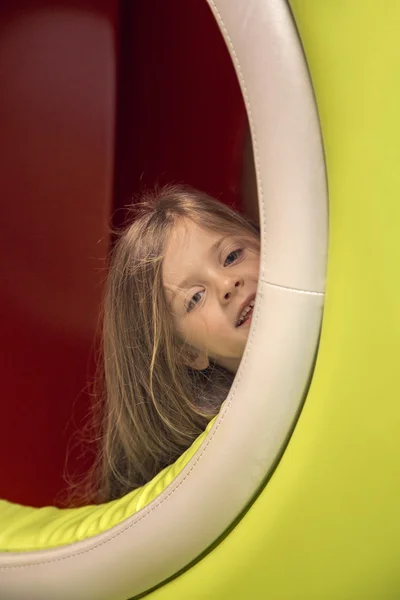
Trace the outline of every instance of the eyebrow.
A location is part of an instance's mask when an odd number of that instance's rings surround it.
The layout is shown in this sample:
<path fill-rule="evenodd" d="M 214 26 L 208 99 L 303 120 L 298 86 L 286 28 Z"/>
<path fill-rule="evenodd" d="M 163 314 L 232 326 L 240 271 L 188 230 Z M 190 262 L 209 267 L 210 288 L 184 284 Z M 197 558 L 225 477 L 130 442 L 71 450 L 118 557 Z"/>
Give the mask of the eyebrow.
<path fill-rule="evenodd" d="M 229 237 L 230 237 L 230 234 L 229 234 L 222 237 L 213 244 L 208 251 L 209 255 L 216 253 L 224 241 Z M 186 278 L 180 282 L 178 286 L 172 294 L 171 303 L 175 298 L 178 293 L 179 292 L 183 290 L 188 283 L 190 279 L 190 277 Z"/>

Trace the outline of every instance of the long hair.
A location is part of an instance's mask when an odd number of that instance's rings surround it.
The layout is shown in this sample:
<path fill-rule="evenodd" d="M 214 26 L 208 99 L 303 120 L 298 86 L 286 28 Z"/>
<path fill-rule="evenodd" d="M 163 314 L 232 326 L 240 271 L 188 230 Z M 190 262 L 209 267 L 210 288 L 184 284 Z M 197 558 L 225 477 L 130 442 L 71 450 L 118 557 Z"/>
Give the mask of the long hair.
<path fill-rule="evenodd" d="M 171 185 L 144 194 L 140 202 L 128 208 L 128 218 L 123 228 L 114 232 L 115 243 L 111 251 L 103 298 L 101 317 L 101 350 L 98 360 L 94 394 L 100 445 L 96 462 L 87 477 L 84 497 L 93 502 L 103 502 L 120 497 L 151 480 L 159 471 L 176 460 L 206 428 L 208 422 L 216 415 L 232 384 L 234 375 L 215 363 L 202 372 L 187 366 L 187 347 L 176 335 L 170 309 L 164 291 L 162 277 L 162 264 L 168 237 L 179 219 L 187 218 L 206 229 L 219 233 L 245 236 L 257 246 L 260 240 L 256 226 L 227 206 L 203 193 L 188 187 Z"/>

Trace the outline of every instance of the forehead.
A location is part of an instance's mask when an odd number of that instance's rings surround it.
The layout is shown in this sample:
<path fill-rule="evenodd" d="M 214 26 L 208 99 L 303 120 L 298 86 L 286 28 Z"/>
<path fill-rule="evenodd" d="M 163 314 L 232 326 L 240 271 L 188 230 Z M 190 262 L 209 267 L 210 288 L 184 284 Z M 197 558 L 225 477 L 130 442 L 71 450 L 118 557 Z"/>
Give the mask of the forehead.
<path fill-rule="evenodd" d="M 187 219 L 183 219 L 176 223 L 171 231 L 166 245 L 165 254 L 163 262 L 163 278 L 165 286 L 176 284 L 188 270 L 199 261 L 204 260 L 207 255 L 208 248 L 220 237 L 220 234 L 208 230 Z"/>
<path fill-rule="evenodd" d="M 171 260 L 177 252 L 185 253 L 191 250 L 196 249 L 200 246 L 204 245 L 205 241 L 212 240 L 216 238 L 219 235 L 206 229 L 201 227 L 194 222 L 188 219 L 181 219 L 175 223 L 169 234 L 166 246 L 165 258 Z"/>

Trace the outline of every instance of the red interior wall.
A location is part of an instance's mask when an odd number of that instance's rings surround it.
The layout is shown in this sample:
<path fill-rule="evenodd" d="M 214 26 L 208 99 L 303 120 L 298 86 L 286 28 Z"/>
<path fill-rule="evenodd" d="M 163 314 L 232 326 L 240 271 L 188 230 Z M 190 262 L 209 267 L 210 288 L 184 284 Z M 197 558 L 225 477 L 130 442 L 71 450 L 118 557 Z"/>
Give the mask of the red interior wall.
<path fill-rule="evenodd" d="M 155 182 L 182 181 L 201 188 L 240 208 L 240 172 L 245 113 L 242 98 L 227 50 L 205 0 L 15 0 L 0 6 L 0 193 L 2 216 L 0 223 L 0 312 L 2 339 L 0 362 L 1 392 L 0 447 L 0 497 L 35 505 L 52 504 L 64 486 L 63 473 L 68 441 L 75 426 L 71 418 L 85 413 L 87 402 L 84 389 L 92 369 L 91 354 L 107 248 L 107 221 L 114 209 L 129 203 L 133 193 Z M 74 457 L 70 461 L 71 471 L 77 465 Z M 122 213 L 117 212 L 114 219 L 117 224 Z"/>
<path fill-rule="evenodd" d="M 121 48 L 120 94 L 119 98 L 115 201 L 117 206 L 122 206 L 130 201 L 132 194 L 149 185 L 174 181 L 187 183 L 211 193 L 229 204 L 240 207 L 240 175 L 244 132 L 247 124 L 243 100 L 232 63 L 216 22 L 205 0 L 127 0 L 122 6 L 120 41 Z"/>
<path fill-rule="evenodd" d="M 85 384 L 101 287 L 102 269 L 108 246 L 106 224 L 111 208 L 113 175 L 115 106 L 115 31 L 117 20 L 117 1 L 70 0 L 63 2 L 36 0 L 14 0 L 0 4 L 0 196 L 1 208 L 0 231 L 0 316 L 1 340 L 0 497 L 36 505 L 51 503 L 64 484 L 62 479 L 67 443 L 71 429 L 72 404 L 81 397 Z"/>

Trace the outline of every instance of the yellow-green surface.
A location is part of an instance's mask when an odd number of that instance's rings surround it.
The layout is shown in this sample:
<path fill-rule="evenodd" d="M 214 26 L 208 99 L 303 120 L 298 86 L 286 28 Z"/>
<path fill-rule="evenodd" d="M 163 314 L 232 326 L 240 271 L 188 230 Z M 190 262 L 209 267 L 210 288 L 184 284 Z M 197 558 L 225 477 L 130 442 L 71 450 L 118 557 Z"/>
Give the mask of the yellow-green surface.
<path fill-rule="evenodd" d="M 319 108 L 327 162 L 330 203 L 330 236 L 327 293 L 320 351 L 311 390 L 292 439 L 275 474 L 252 508 L 222 543 L 187 572 L 150 594 L 151 600 L 400 600 L 400 153 L 400 4 L 399 0 L 292 0 L 291 4 L 309 64 Z"/>
<path fill-rule="evenodd" d="M 396 0 L 292 0 L 291 4 L 311 70 L 321 121 L 327 162 L 330 203 L 330 238 L 327 292 L 321 344 L 314 379 L 296 430 L 274 476 L 248 513 L 222 543 L 189 570 L 148 596 L 155 600 L 400 600 L 400 284 L 399 280 L 400 250 L 400 34 L 400 2 Z M 55 508 L 32 512 L 28 508 L 3 504 L 1 509 L 0 538 L 8 549 L 55 546 L 107 529 L 151 500 L 170 480 L 171 472 L 152 483 L 154 495 L 128 495 L 126 505 L 109 503 L 106 512 L 64 513 L 62 525 Z M 12 522 L 20 528 L 6 539 L 7 528 Z M 21 509 L 14 521 L 11 511 Z"/>
<path fill-rule="evenodd" d="M 209 424 L 205 432 L 197 438 L 190 448 L 172 465 L 166 468 L 144 486 L 131 492 L 122 498 L 105 504 L 72 509 L 60 509 L 53 507 L 34 508 L 20 505 L 0 500 L 0 552 L 13 552 L 47 549 L 65 545 L 82 540 L 108 530 L 134 514 L 151 503 L 173 480 L 189 461 L 199 448 L 215 420 L 214 418 Z"/>

